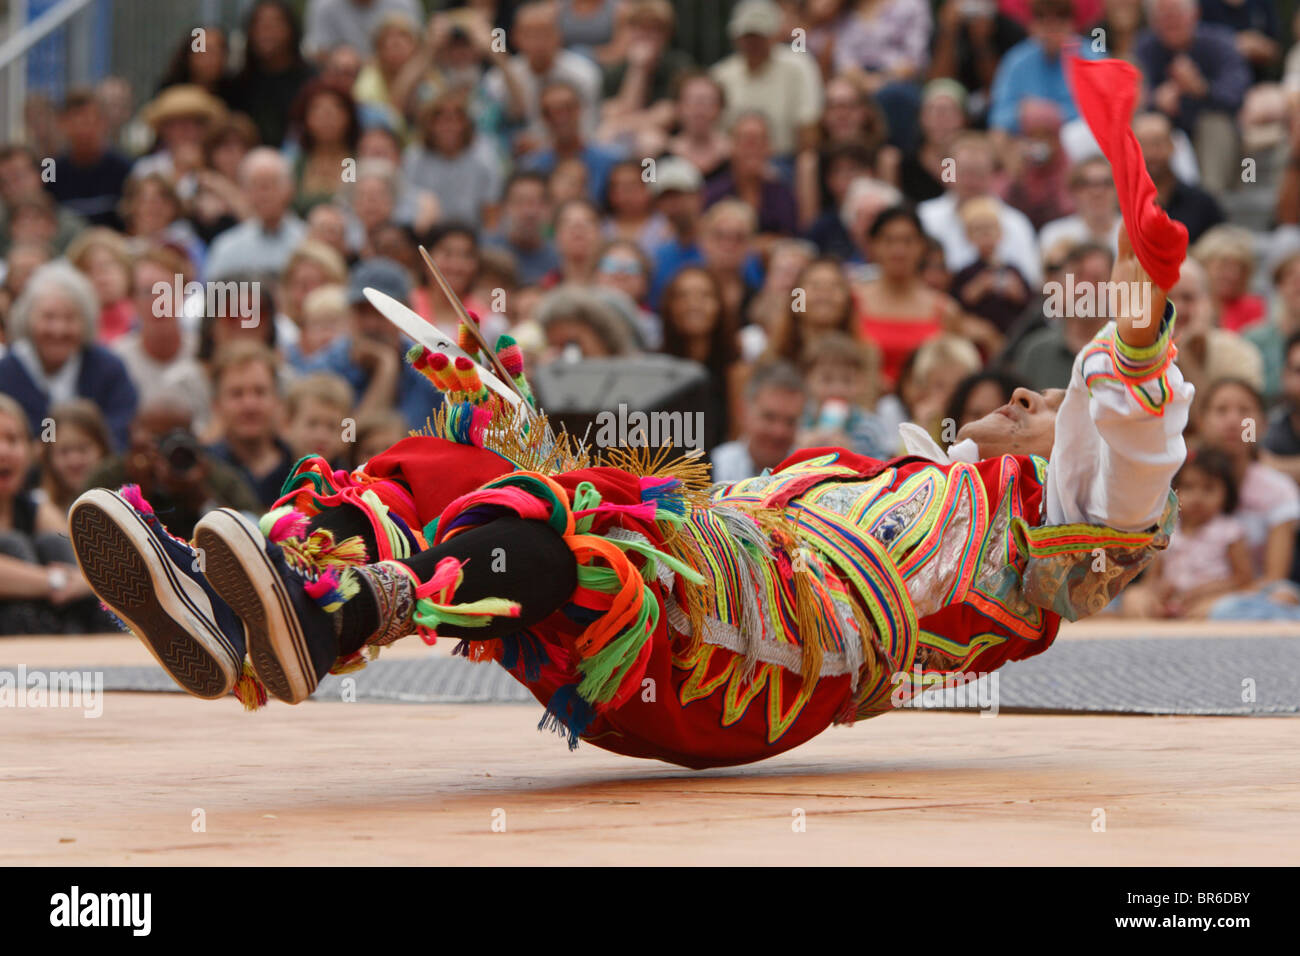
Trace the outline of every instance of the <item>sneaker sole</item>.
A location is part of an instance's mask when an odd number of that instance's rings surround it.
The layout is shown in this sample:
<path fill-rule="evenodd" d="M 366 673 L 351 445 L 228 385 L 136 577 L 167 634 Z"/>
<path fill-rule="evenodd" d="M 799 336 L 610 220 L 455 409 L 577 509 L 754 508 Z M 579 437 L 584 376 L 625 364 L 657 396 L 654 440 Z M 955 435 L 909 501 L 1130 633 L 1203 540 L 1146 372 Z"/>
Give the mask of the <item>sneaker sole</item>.
<path fill-rule="evenodd" d="M 264 552 L 264 540 L 257 526 L 240 514 L 229 509 L 220 509 L 207 514 L 195 528 L 195 544 L 205 555 L 207 580 L 241 618 L 245 625 L 249 658 L 258 677 L 272 695 L 285 702 L 295 704 L 305 700 L 315 689 L 318 682 L 305 639 L 290 596 L 274 566 Z"/>
<path fill-rule="evenodd" d="M 82 573 L 97 596 L 125 622 L 167 672 L 188 693 L 208 700 L 223 697 L 233 689 L 242 665 L 204 606 L 211 607 L 202 587 L 177 571 L 146 523 L 124 499 L 107 489 L 95 489 L 80 497 L 72 508 L 69 523 L 75 553 Z"/>

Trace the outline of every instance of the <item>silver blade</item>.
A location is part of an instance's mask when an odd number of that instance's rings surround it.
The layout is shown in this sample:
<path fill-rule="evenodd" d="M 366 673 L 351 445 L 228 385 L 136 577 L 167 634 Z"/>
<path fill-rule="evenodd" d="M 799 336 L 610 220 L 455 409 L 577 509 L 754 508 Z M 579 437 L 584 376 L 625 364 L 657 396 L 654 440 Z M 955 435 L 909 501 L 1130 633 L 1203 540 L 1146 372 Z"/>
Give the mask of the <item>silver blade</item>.
<path fill-rule="evenodd" d="M 463 357 L 473 361 L 454 341 L 401 302 L 377 290 L 367 287 L 362 291 L 371 304 L 387 319 L 410 339 L 434 352 L 443 352 L 453 359 Z M 522 406 L 532 414 L 532 410 L 513 388 L 509 387 L 494 374 L 475 362 L 479 375 L 485 385 L 511 405 L 517 407 Z"/>
<path fill-rule="evenodd" d="M 425 248 L 420 245 L 419 250 L 426 265 L 430 270 L 440 288 L 456 313 L 462 325 L 466 327 L 493 368 L 498 376 L 519 394 L 520 398 L 527 404 L 525 397 L 515 384 L 513 378 L 505 368 L 493 349 L 488 345 L 477 323 L 472 320 L 458 297 L 451 288 L 441 271 Z"/>

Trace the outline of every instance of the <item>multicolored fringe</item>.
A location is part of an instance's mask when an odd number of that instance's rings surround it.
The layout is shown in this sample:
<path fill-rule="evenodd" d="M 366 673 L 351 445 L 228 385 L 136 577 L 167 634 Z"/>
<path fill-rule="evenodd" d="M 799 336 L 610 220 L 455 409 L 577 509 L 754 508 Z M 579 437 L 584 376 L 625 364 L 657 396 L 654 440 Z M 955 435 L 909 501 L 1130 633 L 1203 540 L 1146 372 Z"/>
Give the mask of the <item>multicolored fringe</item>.
<path fill-rule="evenodd" d="M 453 603 L 455 594 L 464 578 L 464 563 L 449 555 L 439 561 L 431 578 L 416 588 L 416 604 L 414 618 L 419 636 L 427 645 L 434 645 L 438 639 L 437 628 L 448 625 L 470 628 L 487 626 L 495 617 L 519 617 L 521 607 L 518 603 L 506 599 L 490 597 L 459 604 Z"/>
<path fill-rule="evenodd" d="M 638 690 L 652 649 L 651 638 L 659 624 L 660 604 L 646 579 L 655 580 L 662 565 L 687 582 L 703 584 L 705 579 L 690 564 L 645 542 L 592 534 L 596 520 L 627 516 L 651 523 L 681 523 L 682 510 L 672 506 L 672 482 L 654 479 L 643 483 L 643 501 L 633 505 L 606 504 L 591 482 L 579 484 L 572 505 L 564 488 L 548 477 L 534 472 L 515 472 L 451 502 L 439 518 L 434 544 L 506 513 L 548 522 L 564 539 L 577 561 L 578 585 L 565 612 L 583 628 L 571 642 L 577 681 L 559 689 L 548 704 L 543 726 L 560 727 L 572 746 L 597 713 L 620 706 Z M 505 660 L 504 642 L 469 642 L 463 653 L 471 660 Z M 640 568 L 628 558 L 628 551 L 636 554 L 644 561 Z"/>
<path fill-rule="evenodd" d="M 536 409 L 536 402 L 534 394 L 524 372 L 524 362 L 522 350 L 515 339 L 507 334 L 501 334 L 495 344 L 496 353 L 498 358 L 530 406 Z"/>
<path fill-rule="evenodd" d="M 243 706 L 245 711 L 253 711 L 265 706 L 268 701 L 268 695 L 265 687 L 257 677 L 249 661 L 245 660 L 242 665 L 241 673 L 233 689 L 233 693 Z"/>
<path fill-rule="evenodd" d="M 333 613 L 358 592 L 358 585 L 353 577 L 341 574 L 348 566 L 366 563 L 367 555 L 363 538 L 355 536 L 336 543 L 333 533 L 327 529 L 308 531 L 309 519 L 288 505 L 266 513 L 259 522 L 259 528 L 266 537 L 280 547 L 289 566 L 303 578 L 304 591 L 321 609 Z"/>

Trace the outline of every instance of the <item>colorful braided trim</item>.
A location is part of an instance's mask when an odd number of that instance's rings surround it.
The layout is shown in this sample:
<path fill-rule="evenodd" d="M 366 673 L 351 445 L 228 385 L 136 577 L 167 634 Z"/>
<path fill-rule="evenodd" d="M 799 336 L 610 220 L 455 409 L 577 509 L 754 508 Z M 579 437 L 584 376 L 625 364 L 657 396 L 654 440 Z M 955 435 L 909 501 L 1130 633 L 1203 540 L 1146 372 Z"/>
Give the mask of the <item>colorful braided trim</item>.
<path fill-rule="evenodd" d="M 566 737 L 571 750 L 596 714 L 621 706 L 638 691 L 653 648 L 651 639 L 658 626 L 661 605 L 646 579 L 654 580 L 661 564 L 692 583 L 701 584 L 705 579 L 686 563 L 643 542 L 619 540 L 590 532 L 597 518 L 635 517 L 642 520 L 680 522 L 683 510 L 676 506 L 671 481 L 643 480 L 642 501 L 634 505 L 605 504 L 592 483 L 584 482 L 575 490 L 573 507 L 564 488 L 544 474 L 522 471 L 506 475 L 452 502 L 437 520 L 434 544 L 507 513 L 546 522 L 561 535 L 577 561 L 578 586 L 562 613 L 584 627 L 571 645 L 575 680 L 557 689 L 538 728 L 553 729 Z M 501 648 L 479 647 L 472 641 L 463 653 L 472 660 L 501 658 Z M 631 551 L 644 561 L 640 568 L 628 556 Z"/>

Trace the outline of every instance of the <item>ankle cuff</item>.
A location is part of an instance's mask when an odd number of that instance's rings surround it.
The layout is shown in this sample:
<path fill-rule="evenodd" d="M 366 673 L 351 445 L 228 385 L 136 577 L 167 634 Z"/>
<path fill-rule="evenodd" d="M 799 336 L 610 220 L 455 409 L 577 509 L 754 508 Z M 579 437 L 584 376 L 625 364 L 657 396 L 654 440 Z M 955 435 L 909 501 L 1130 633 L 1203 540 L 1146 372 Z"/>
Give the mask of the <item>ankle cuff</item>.
<path fill-rule="evenodd" d="M 416 589 L 419 583 L 413 571 L 400 562 L 387 561 L 379 563 L 352 567 L 349 572 L 361 586 L 366 587 L 374 600 L 378 616 L 377 628 L 363 640 L 361 646 L 386 646 L 416 631 L 413 616 L 416 604 Z"/>

